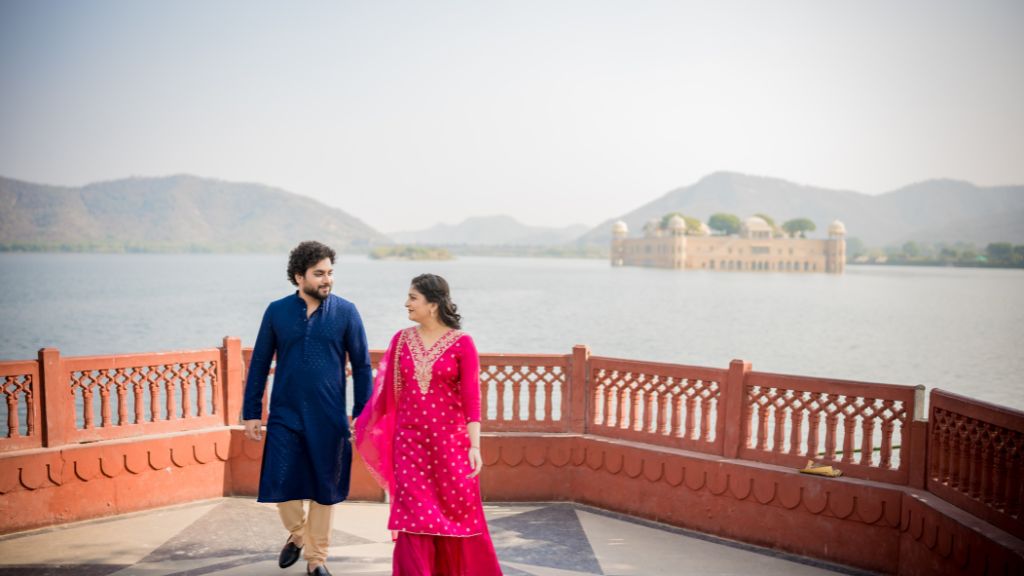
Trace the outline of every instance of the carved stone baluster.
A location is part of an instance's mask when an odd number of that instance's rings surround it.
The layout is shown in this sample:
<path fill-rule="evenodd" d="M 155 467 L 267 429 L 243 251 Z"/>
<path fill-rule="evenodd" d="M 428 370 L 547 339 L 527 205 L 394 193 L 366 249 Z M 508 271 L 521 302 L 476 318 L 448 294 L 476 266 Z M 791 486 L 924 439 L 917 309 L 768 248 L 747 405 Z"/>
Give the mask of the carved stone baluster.
<path fill-rule="evenodd" d="M 554 388 L 557 386 L 562 387 L 561 380 L 557 378 L 548 379 L 544 389 L 544 421 L 549 422 L 553 421 L 553 396 Z M 564 394 L 559 396 L 564 398 Z"/>
<path fill-rule="evenodd" d="M 155 422 L 160 420 L 160 398 L 159 394 L 160 390 L 159 382 L 160 374 L 160 367 L 156 366 L 150 366 L 147 375 L 149 380 L 150 402 L 150 421 Z"/>
<path fill-rule="evenodd" d="M 82 403 L 83 417 L 83 429 L 89 429 L 93 428 L 94 412 L 93 399 L 93 395 L 91 383 L 91 378 L 83 382 L 83 387 L 81 388 L 83 401 Z"/>
<path fill-rule="evenodd" d="M 602 425 L 607 419 L 607 413 L 603 406 L 602 397 L 607 395 L 605 374 L 604 370 L 596 371 L 596 369 L 591 378 L 592 386 L 592 396 L 590 405 L 593 412 L 592 416 L 594 425 Z"/>
<path fill-rule="evenodd" d="M 175 396 L 176 382 L 176 375 L 172 373 L 170 368 L 169 368 L 163 372 L 166 377 L 164 382 L 166 395 L 166 420 L 173 420 L 177 418 L 177 404 Z"/>
<path fill-rule="evenodd" d="M 537 421 L 537 379 L 530 379 L 526 386 L 526 392 L 527 396 L 526 403 L 526 419 L 532 421 Z M 540 370 L 544 370 L 542 367 Z"/>
<path fill-rule="evenodd" d="M 4 385 L 2 389 L 6 398 L 8 414 L 8 432 L 7 436 L 10 438 L 15 438 L 20 436 L 19 429 L 20 424 L 19 421 L 17 407 L 17 396 L 18 388 L 9 389 L 8 387 L 15 383 L 15 376 L 7 376 L 4 380 Z"/>
<path fill-rule="evenodd" d="M 32 437 L 35 433 L 35 422 L 33 406 L 33 383 L 30 376 L 26 376 L 25 386 L 27 436 Z"/>
<path fill-rule="evenodd" d="M 609 381 L 605 393 L 604 420 L 607 427 L 615 427 L 617 423 L 617 419 L 621 415 L 615 412 L 618 401 L 618 397 L 620 390 L 618 381 Z"/>
<path fill-rule="evenodd" d="M 970 472 L 970 482 L 966 489 L 969 496 L 975 499 L 979 499 L 981 492 L 982 473 L 983 469 L 982 462 L 982 438 L 981 429 L 978 422 L 972 420 L 972 424 L 968 436 L 970 444 L 968 465 Z"/>
<path fill-rule="evenodd" d="M 501 370 L 498 374 L 496 384 L 496 419 L 500 421 L 506 420 L 505 413 L 505 370 Z"/>
<path fill-rule="evenodd" d="M 819 448 L 820 427 L 822 416 L 821 412 L 822 408 L 819 401 L 818 407 L 811 407 L 811 411 L 809 417 L 809 422 L 807 442 L 808 444 L 808 458 L 817 460 Z"/>
<path fill-rule="evenodd" d="M 958 415 L 951 415 L 949 424 L 948 433 L 949 448 L 948 453 L 949 457 L 947 479 L 947 485 L 951 488 L 956 489 L 959 483 L 960 449 L 960 440 L 958 432 Z"/>
<path fill-rule="evenodd" d="M 481 419 L 485 421 L 490 419 L 489 414 L 489 408 L 490 400 L 489 396 L 490 386 L 490 371 L 486 368 L 482 368 L 479 380 L 480 389 L 481 411 Z"/>
<path fill-rule="evenodd" d="M 993 492 L 992 488 L 993 480 L 993 471 L 992 466 L 993 452 L 992 448 L 993 440 L 993 429 L 989 424 L 985 423 L 982 428 L 980 436 L 981 441 L 980 452 L 979 490 L 978 499 L 987 505 L 991 505 L 993 498 Z"/>
<path fill-rule="evenodd" d="M 958 486 L 959 491 L 965 494 L 969 494 L 972 480 L 971 477 L 971 461 L 970 422 L 966 417 L 960 417 L 958 430 L 959 450 L 959 460 L 957 464 L 958 474 Z"/>
<path fill-rule="evenodd" d="M 634 430 L 638 430 L 643 421 L 640 417 L 640 407 L 643 402 L 643 383 L 642 381 L 630 389 L 630 420 L 622 427 Z"/>
<path fill-rule="evenodd" d="M 844 412 L 843 421 L 844 434 L 843 443 L 843 453 L 842 462 L 847 463 L 854 463 L 855 438 L 856 419 L 854 410 L 851 409 Z"/>
<path fill-rule="evenodd" d="M 677 438 L 683 438 L 682 425 L 683 393 L 681 388 L 677 388 L 673 390 L 671 406 L 672 406 L 671 421 L 671 436 Z"/>
<path fill-rule="evenodd" d="M 694 439 L 696 432 L 696 425 L 697 399 L 692 388 L 682 388 L 680 399 L 685 401 L 681 403 L 680 418 L 680 437 L 688 439 Z"/>
<path fill-rule="evenodd" d="M 103 374 L 98 381 L 100 396 L 101 427 L 106 428 L 111 426 L 110 387 L 113 381 L 108 374 Z"/>
<path fill-rule="evenodd" d="M 521 394 L 522 383 L 521 378 L 521 373 L 513 372 L 514 378 L 512 381 L 512 421 L 517 422 L 522 420 L 521 411 L 521 405 L 522 401 Z"/>
<path fill-rule="evenodd" d="M 706 442 L 712 442 L 712 435 L 713 431 L 711 425 L 711 414 L 712 402 L 710 397 L 700 397 L 701 407 L 701 434 L 700 439 Z"/>
<path fill-rule="evenodd" d="M 866 413 L 862 420 L 862 443 L 859 464 L 863 466 L 871 466 L 874 448 L 874 434 L 876 419 L 876 414 L 873 410 L 870 413 Z"/>
<path fill-rule="evenodd" d="M 886 470 L 891 469 L 892 459 L 892 454 L 894 423 L 893 419 L 885 416 L 882 421 L 882 437 L 880 453 L 880 460 L 879 467 Z"/>
<path fill-rule="evenodd" d="M 803 424 L 805 413 L 803 406 L 805 406 L 804 397 L 805 393 L 801 392 L 795 392 L 792 402 L 793 408 L 790 413 L 791 430 L 790 431 L 790 443 L 791 451 L 798 454 L 802 454 L 803 436 Z"/>
<path fill-rule="evenodd" d="M 669 424 L 669 420 L 666 416 L 670 403 L 666 401 L 667 396 L 671 393 L 672 385 L 672 380 L 669 384 L 662 388 L 655 398 L 656 428 L 655 432 L 659 435 L 665 436 L 670 434 Z"/>
<path fill-rule="evenodd" d="M 943 411 L 936 410 L 936 419 L 939 424 L 937 427 L 939 430 L 939 440 L 938 444 L 939 448 L 938 469 L 936 476 L 936 480 L 943 484 L 948 484 L 950 480 L 950 468 L 952 445 L 950 435 L 948 414 Z"/>
<path fill-rule="evenodd" d="M 786 452 L 785 447 L 785 424 L 787 417 L 787 413 L 784 397 L 780 396 L 773 405 L 774 415 L 773 450 L 778 453 L 782 453 Z"/>
<path fill-rule="evenodd" d="M 657 399 L 659 395 L 657 392 L 657 385 L 653 385 L 645 391 L 644 398 L 643 421 L 641 428 L 642 432 L 649 433 L 656 431 L 652 428 L 657 426 Z"/>
<path fill-rule="evenodd" d="M 832 394 L 826 394 L 826 403 L 824 407 L 825 413 L 825 425 L 826 429 L 825 438 L 825 457 L 829 460 L 836 460 L 836 433 L 838 426 L 838 419 L 837 415 L 838 411 L 836 408 L 837 396 Z"/>
<path fill-rule="evenodd" d="M 211 392 L 209 397 L 212 397 L 212 406 L 210 406 L 210 414 L 218 414 L 222 413 L 223 409 L 220 405 L 223 393 L 221 388 L 220 363 L 214 361 L 211 365 L 209 384 Z M 371 377 L 376 375 L 371 371 Z"/>
<path fill-rule="evenodd" d="M 990 472 L 992 479 L 992 497 L 988 504 L 998 510 L 1004 510 L 1006 502 L 1005 497 L 1006 462 L 1004 457 L 1005 443 L 1004 437 L 997 430 L 993 436 L 991 465 Z"/>
<path fill-rule="evenodd" d="M 191 392 L 193 384 L 195 378 L 194 369 L 196 365 L 193 363 L 179 365 L 177 373 L 177 381 L 180 382 L 181 392 L 181 398 L 180 417 L 185 418 L 191 417 Z"/>
<path fill-rule="evenodd" d="M 128 418 L 127 393 L 126 387 L 128 380 L 126 369 L 120 368 L 115 371 L 114 382 L 116 389 L 118 409 L 118 416 L 117 425 L 121 426 L 129 424 Z M 127 369 L 130 373 L 131 369 Z"/>
<path fill-rule="evenodd" d="M 627 385 L 618 389 L 616 409 L 616 415 L 617 427 L 621 429 L 625 429 L 629 427 L 632 416 L 629 412 L 630 397 L 633 392 L 633 388 Z"/>
<path fill-rule="evenodd" d="M 197 408 L 197 416 L 202 417 L 207 415 L 206 386 L 209 372 L 208 371 L 208 364 L 200 364 L 196 380 Z"/>
<path fill-rule="evenodd" d="M 750 449 L 757 449 L 759 444 L 759 437 L 758 422 L 760 421 L 761 401 L 761 388 L 750 386 L 747 390 L 745 409 L 741 418 L 742 425 L 741 430 L 745 430 L 743 445 Z"/>

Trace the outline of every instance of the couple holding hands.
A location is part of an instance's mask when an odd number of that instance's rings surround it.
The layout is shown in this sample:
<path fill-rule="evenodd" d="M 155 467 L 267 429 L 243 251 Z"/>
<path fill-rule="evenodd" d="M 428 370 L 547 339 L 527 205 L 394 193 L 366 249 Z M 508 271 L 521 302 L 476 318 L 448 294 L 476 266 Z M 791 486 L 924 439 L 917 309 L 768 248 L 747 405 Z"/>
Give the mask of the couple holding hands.
<path fill-rule="evenodd" d="M 243 410 L 246 437 L 263 441 L 262 402 L 272 360 L 276 359 L 257 500 L 276 503 L 284 526 L 289 535 L 278 561 L 283 569 L 295 563 L 304 548 L 308 574 L 329 575 L 326 565 L 333 506 L 348 496 L 353 446 L 349 440 L 354 426 L 354 444 L 375 480 L 390 494 L 388 527 L 397 536 L 393 556 L 394 576 L 489 576 L 502 574 L 483 514 L 478 475 L 481 471 L 479 359 L 472 337 L 460 330 L 460 318 L 445 279 L 428 273 L 413 278 L 405 305 L 413 325 L 395 334 L 373 378 L 366 335 L 358 312 L 352 303 L 332 293 L 335 251 L 319 242 L 303 242 L 290 252 L 287 275 L 298 291 L 267 306 L 248 368 Z M 351 417 L 346 415 L 345 359 L 352 367 L 354 398 Z"/>

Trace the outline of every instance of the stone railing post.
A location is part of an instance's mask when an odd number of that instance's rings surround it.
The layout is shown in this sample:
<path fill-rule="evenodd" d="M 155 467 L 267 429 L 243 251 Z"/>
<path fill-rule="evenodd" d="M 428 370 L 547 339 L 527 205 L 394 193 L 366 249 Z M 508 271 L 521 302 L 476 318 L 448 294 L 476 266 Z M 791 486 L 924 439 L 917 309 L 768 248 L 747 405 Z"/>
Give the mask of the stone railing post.
<path fill-rule="evenodd" d="M 48 447 L 60 446 L 66 444 L 73 425 L 73 398 L 67 385 L 63 373 L 63 365 L 58 348 L 42 348 L 38 353 L 41 398 L 42 440 L 43 446 Z"/>
<path fill-rule="evenodd" d="M 242 380 L 243 362 L 240 338 L 234 337 L 224 337 L 221 349 L 221 360 L 223 371 L 223 397 L 224 423 L 229 426 L 239 424 L 241 420 L 242 405 L 244 390 L 244 384 Z"/>
<path fill-rule="evenodd" d="M 909 440 L 902 443 L 910 448 L 904 453 L 901 447 L 900 459 L 907 458 L 909 469 L 908 485 L 913 488 L 926 489 L 927 476 L 929 441 L 929 423 L 924 410 L 925 386 L 919 385 L 915 387 L 914 402 L 914 412 L 909 428 Z"/>
<path fill-rule="evenodd" d="M 728 374 L 722 396 L 722 404 L 724 404 L 724 411 L 720 409 L 720 416 L 724 415 L 724 429 L 723 456 L 730 458 L 737 458 L 742 444 L 745 440 L 743 436 L 743 405 L 745 394 L 745 381 L 746 375 L 751 369 L 751 364 L 742 360 L 735 359 L 730 362 Z"/>
<path fill-rule="evenodd" d="M 576 345 L 573 349 L 571 364 L 571 371 L 568 410 L 569 433 L 583 434 L 587 432 L 589 417 L 587 410 L 589 383 L 589 368 L 590 348 L 585 345 Z M 563 411 L 567 407 L 563 405 Z"/>

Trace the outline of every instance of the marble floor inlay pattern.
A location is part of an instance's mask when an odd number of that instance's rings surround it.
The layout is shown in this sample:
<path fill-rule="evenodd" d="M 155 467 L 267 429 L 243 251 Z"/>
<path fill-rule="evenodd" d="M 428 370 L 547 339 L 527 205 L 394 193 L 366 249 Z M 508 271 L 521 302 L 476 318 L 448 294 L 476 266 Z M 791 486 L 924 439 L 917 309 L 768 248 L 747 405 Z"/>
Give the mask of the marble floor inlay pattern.
<path fill-rule="evenodd" d="M 301 574 L 305 564 L 301 561 L 285 571 L 277 568 L 276 556 L 286 536 L 273 505 L 260 504 L 249 498 L 225 498 L 7 535 L 0 538 L 0 574 L 15 576 L 205 576 Z M 663 576 L 689 574 L 815 575 L 859 572 L 643 521 L 578 505 L 563 503 L 489 504 L 485 507 L 496 549 L 506 576 Z M 387 506 L 375 503 L 343 503 L 335 510 L 328 568 L 336 575 L 382 576 L 391 574 L 392 543 L 386 528 Z"/>

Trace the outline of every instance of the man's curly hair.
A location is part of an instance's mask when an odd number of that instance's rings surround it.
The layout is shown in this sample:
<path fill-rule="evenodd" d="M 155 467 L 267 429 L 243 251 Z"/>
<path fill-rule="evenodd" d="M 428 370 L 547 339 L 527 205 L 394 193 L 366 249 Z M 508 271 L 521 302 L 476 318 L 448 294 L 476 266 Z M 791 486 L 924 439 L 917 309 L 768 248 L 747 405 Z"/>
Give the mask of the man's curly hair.
<path fill-rule="evenodd" d="M 290 252 L 287 272 L 289 281 L 294 285 L 299 286 L 295 279 L 296 275 L 304 276 L 307 270 L 313 267 L 319 262 L 325 258 L 330 259 L 331 263 L 334 263 L 336 255 L 335 251 L 328 246 L 316 241 L 303 241 Z"/>

